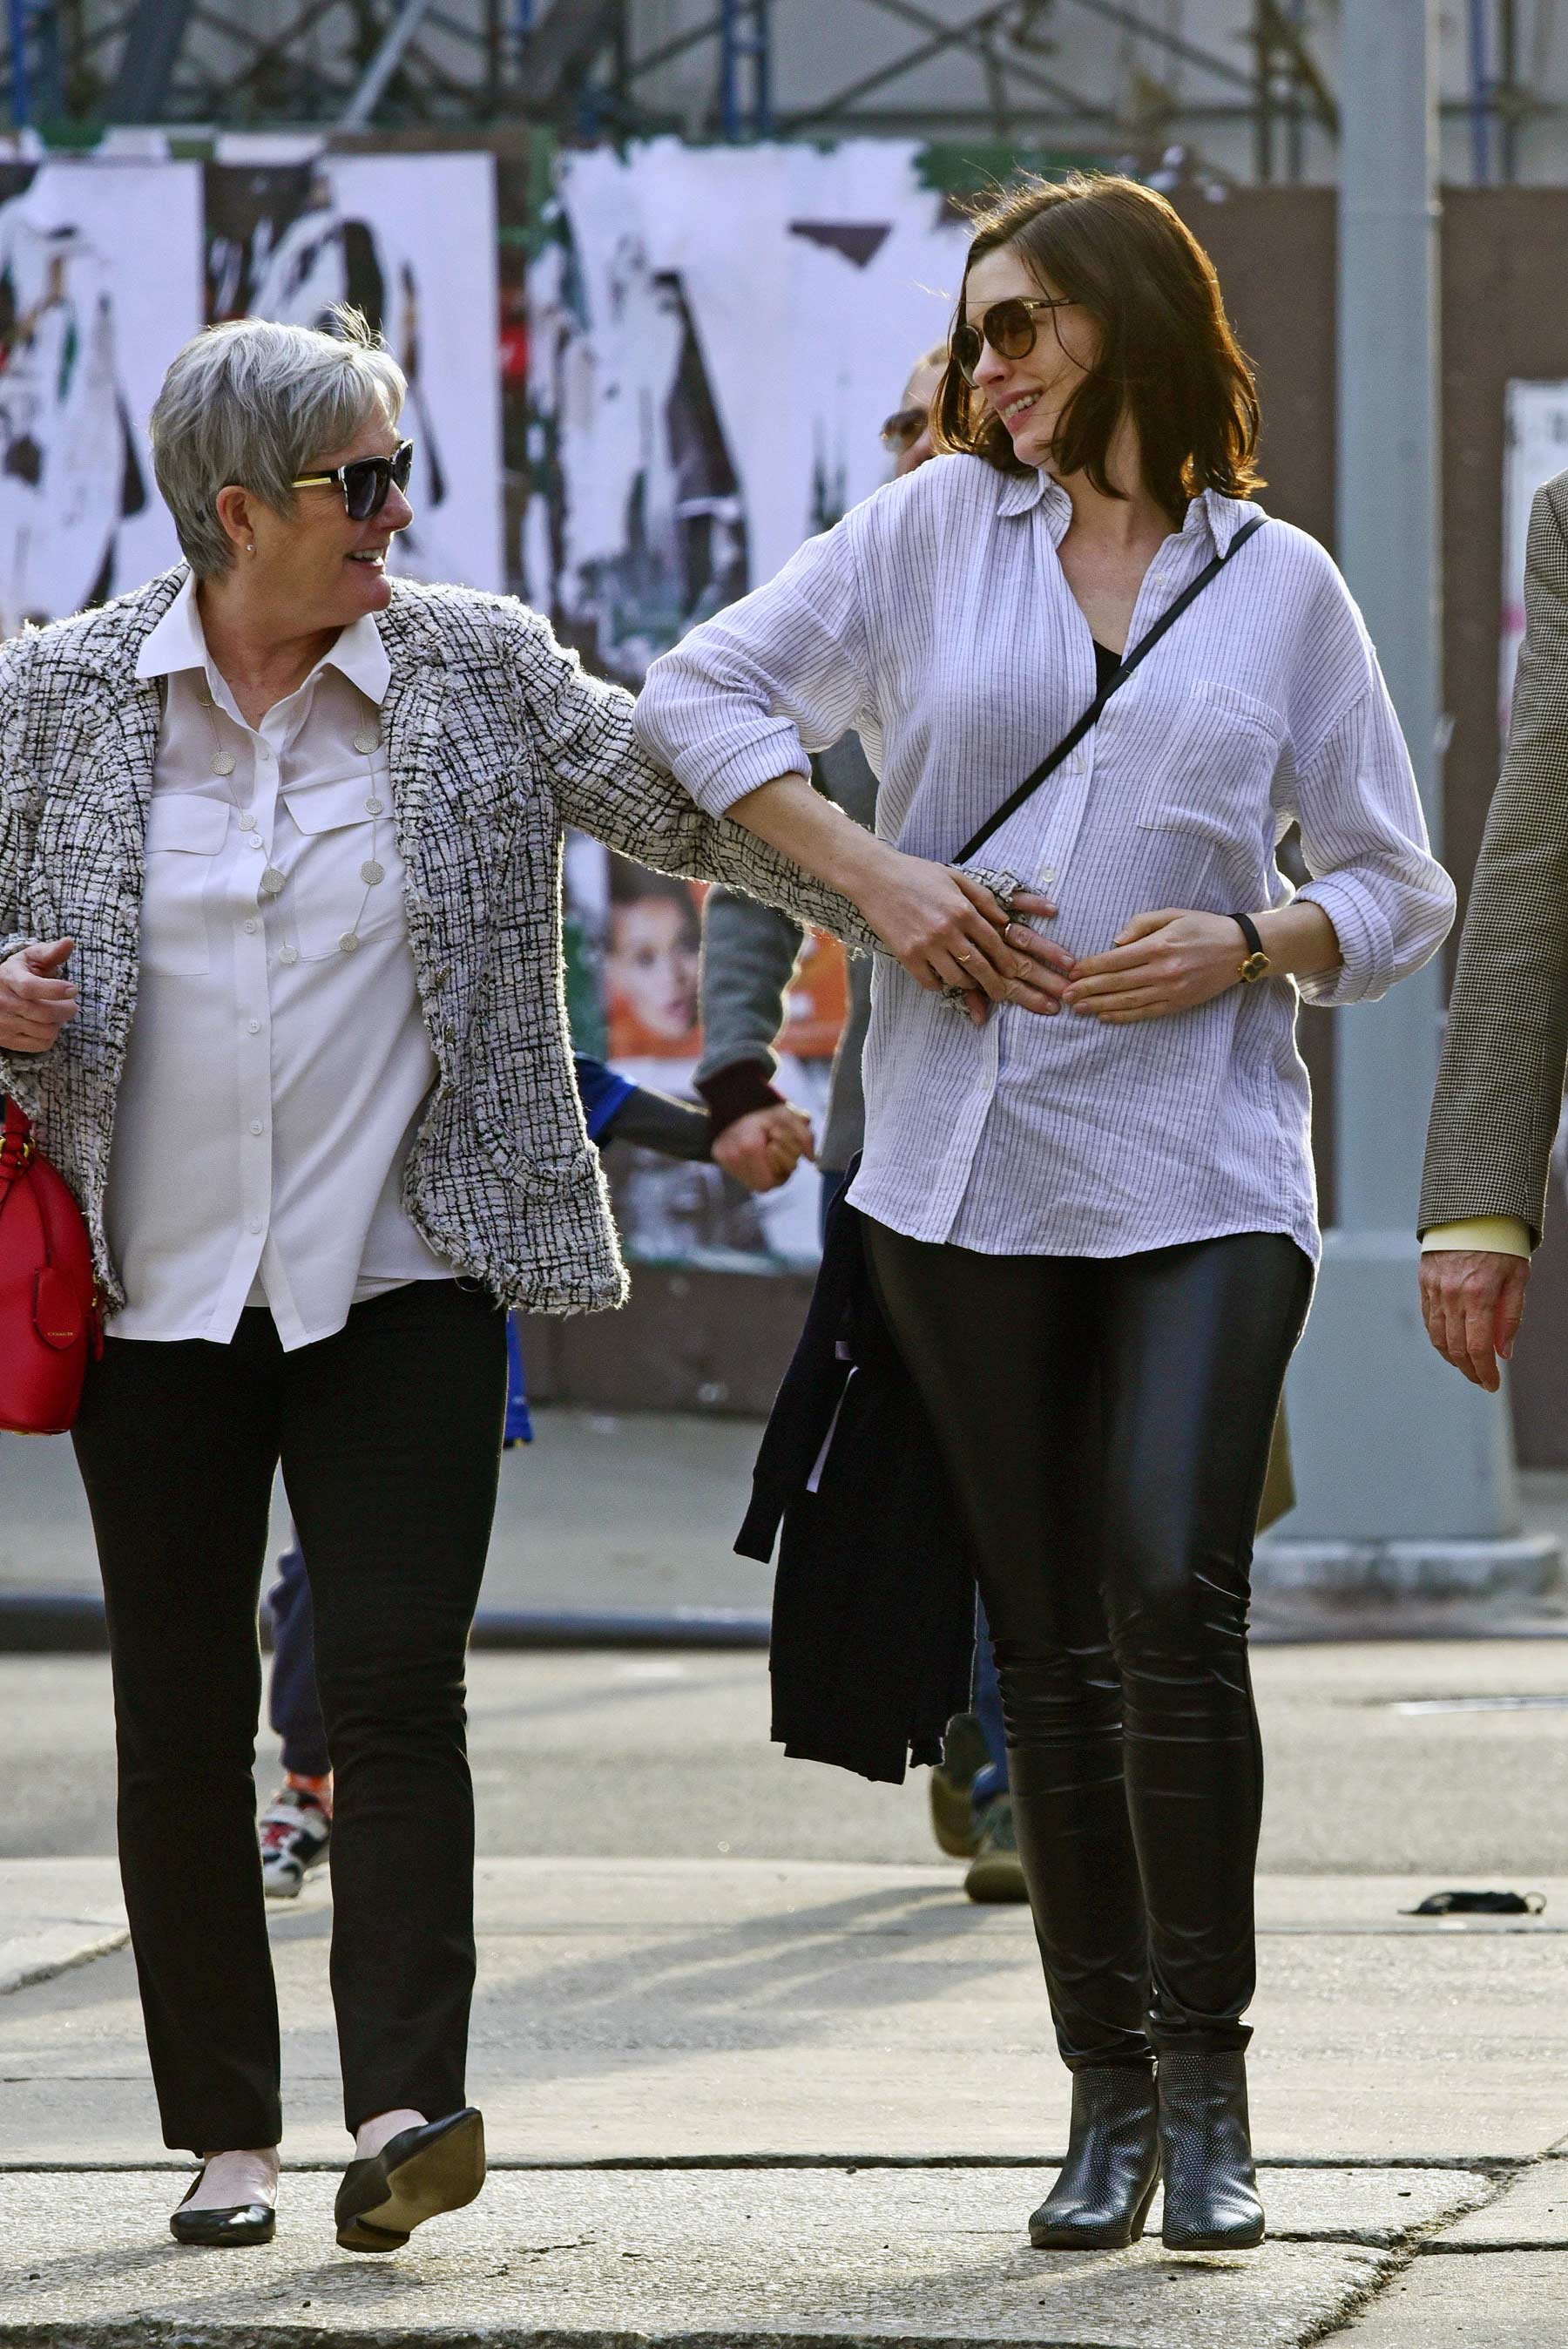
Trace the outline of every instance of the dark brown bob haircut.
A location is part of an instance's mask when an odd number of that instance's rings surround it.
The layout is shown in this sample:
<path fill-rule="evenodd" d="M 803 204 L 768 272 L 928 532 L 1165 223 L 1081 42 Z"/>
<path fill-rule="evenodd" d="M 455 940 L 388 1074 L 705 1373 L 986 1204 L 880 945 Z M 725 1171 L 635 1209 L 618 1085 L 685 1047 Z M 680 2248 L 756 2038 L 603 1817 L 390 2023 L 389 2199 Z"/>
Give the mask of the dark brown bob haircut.
<path fill-rule="evenodd" d="M 1029 177 L 972 207 L 975 229 L 955 316 L 964 319 L 969 272 L 979 258 L 1003 247 L 1014 247 L 1044 292 L 1057 292 L 1088 310 L 1099 329 L 1101 354 L 1063 410 L 1050 455 L 1060 474 L 1082 473 L 1101 494 L 1119 495 L 1106 475 L 1110 442 L 1125 412 L 1138 435 L 1145 478 L 1157 502 L 1179 521 L 1190 498 L 1209 488 L 1243 499 L 1263 483 L 1254 461 L 1261 414 L 1253 376 L 1226 319 L 1215 269 L 1202 246 L 1163 195 L 1125 177 L 1077 174 L 1059 183 Z M 1005 429 L 950 359 L 934 404 L 934 439 L 944 450 L 976 454 L 1004 472 L 1027 473 Z M 1040 335 L 1055 332 L 1054 316 L 1039 316 Z"/>

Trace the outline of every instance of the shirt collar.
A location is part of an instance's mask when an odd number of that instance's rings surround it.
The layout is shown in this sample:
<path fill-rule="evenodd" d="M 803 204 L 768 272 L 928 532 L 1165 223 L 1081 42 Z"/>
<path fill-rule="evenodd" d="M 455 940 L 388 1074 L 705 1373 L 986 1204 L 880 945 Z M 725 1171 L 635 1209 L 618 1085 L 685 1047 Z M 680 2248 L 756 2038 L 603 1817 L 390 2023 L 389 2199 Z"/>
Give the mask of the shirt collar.
<path fill-rule="evenodd" d="M 1263 510 L 1251 502 L 1230 497 L 1212 490 L 1207 490 L 1190 507 L 1184 528 L 1193 527 L 1199 509 L 1202 508 L 1202 520 L 1198 526 L 1206 524 L 1217 554 L 1226 556 L 1237 533 L 1251 519 L 1260 514 Z"/>
<path fill-rule="evenodd" d="M 1005 475 L 996 505 L 996 514 L 1004 516 L 1016 515 L 1031 510 L 1044 500 L 1053 515 L 1058 503 L 1070 517 L 1070 502 L 1060 484 L 1043 469 L 1032 469 L 1023 473 L 1010 472 Z"/>
<path fill-rule="evenodd" d="M 185 581 L 168 609 L 144 639 L 136 662 L 135 676 L 140 681 L 193 667 L 204 668 L 208 657 L 196 602 L 194 575 L 188 573 Z"/>
<path fill-rule="evenodd" d="M 384 702 L 390 685 L 390 661 L 374 616 L 366 615 L 342 631 L 326 659 L 378 706 Z"/>
<path fill-rule="evenodd" d="M 210 658 L 200 614 L 194 575 L 189 574 L 170 607 L 144 639 L 136 665 L 136 678 L 145 680 L 192 668 L 207 670 Z M 341 631 L 334 646 L 317 667 L 334 666 L 375 704 L 384 703 L 390 683 L 390 661 L 373 616 L 366 615 Z"/>
<path fill-rule="evenodd" d="M 1071 519 L 1071 502 L 1060 483 L 1043 468 L 1005 475 L 995 509 L 998 516 L 1020 515 L 1043 503 L 1055 543 L 1059 543 Z M 1227 554 L 1235 533 L 1259 509 L 1245 501 L 1232 498 L 1207 489 L 1190 502 L 1181 534 L 1184 537 L 1207 532 L 1218 554 Z"/>

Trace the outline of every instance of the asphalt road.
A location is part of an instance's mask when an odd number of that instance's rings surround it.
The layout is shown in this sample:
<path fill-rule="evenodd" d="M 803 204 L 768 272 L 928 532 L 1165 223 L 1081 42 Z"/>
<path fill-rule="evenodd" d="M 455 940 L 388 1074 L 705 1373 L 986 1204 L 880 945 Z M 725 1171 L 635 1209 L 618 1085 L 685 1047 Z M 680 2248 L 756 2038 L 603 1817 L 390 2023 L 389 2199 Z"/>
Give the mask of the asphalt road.
<path fill-rule="evenodd" d="M 917 1862 L 932 1858 L 923 1772 L 901 1789 L 870 1786 L 843 1774 L 782 1758 L 769 1744 L 766 1660 L 751 1654 L 482 1653 L 470 1660 L 471 1743 L 481 1852 L 493 1858 L 562 1856 Z M 1261 1648 L 1253 1661 L 1269 1770 L 1262 1868 L 1272 1873 L 1429 1875 L 1434 1885 L 1568 1874 L 1568 1641 L 1552 1640 Z M 106 1659 L 0 1657 L 0 1857 L 108 1855 L 114 1850 L 112 1722 Z M 276 1773 L 276 1744 L 263 1732 L 257 1776 L 264 1788 Z"/>

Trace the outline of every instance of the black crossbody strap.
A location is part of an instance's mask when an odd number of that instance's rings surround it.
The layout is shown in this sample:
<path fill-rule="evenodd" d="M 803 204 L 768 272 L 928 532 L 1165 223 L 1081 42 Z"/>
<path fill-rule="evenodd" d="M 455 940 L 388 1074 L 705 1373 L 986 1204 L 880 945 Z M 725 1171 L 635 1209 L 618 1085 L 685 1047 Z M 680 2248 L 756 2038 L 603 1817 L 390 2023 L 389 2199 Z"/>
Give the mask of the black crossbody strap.
<path fill-rule="evenodd" d="M 1237 552 L 1263 527 L 1267 517 L 1259 515 L 1238 531 L 1225 553 L 1215 556 L 1165 611 L 1101 686 L 1086 711 L 1040 763 L 1024 779 L 959 852 L 954 862 L 962 865 L 970 860 L 1079 744 L 1098 722 L 1107 702 Z"/>

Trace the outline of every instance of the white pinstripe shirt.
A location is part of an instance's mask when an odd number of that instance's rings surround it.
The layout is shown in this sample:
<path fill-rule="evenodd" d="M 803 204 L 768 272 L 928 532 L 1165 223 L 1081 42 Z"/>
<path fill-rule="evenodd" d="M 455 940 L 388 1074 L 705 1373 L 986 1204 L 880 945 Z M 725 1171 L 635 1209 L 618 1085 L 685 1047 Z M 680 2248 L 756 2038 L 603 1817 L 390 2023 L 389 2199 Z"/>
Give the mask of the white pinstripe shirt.
<path fill-rule="evenodd" d="M 1094 733 L 985 846 L 982 861 L 1043 887 L 1060 907 L 1051 934 L 1077 957 L 1105 951 L 1134 914 L 1162 908 L 1252 912 L 1292 899 L 1274 850 L 1297 820 L 1314 898 L 1336 925 L 1344 965 L 1298 988 L 1315 1004 L 1371 1000 L 1433 955 L 1452 922 L 1454 888 L 1431 855 L 1408 753 L 1361 617 L 1328 554 L 1303 532 L 1272 520 L 1210 585 L 1112 700 Z M 635 721 L 642 740 L 712 814 L 856 727 L 879 777 L 878 833 L 917 854 L 947 860 L 1086 708 L 1096 688 L 1092 638 L 1055 553 L 1071 518 L 1068 495 L 1045 473 L 1003 477 L 978 459 L 949 456 L 887 486 L 799 553 L 773 582 L 698 627 L 651 667 Z M 1112 1257 L 1242 1230 L 1282 1231 L 1318 1254 L 1306 1073 L 1294 1040 L 1298 983 L 1276 978 L 1150 1023 L 1109 1027 L 1086 1015 L 994 1011 L 984 1030 L 880 956 L 866 1055 L 867 1141 L 853 1202 L 902 1233 L 988 1252 Z M 1133 645 L 1256 508 L 1205 492 L 1149 568 L 1129 632 Z"/>

